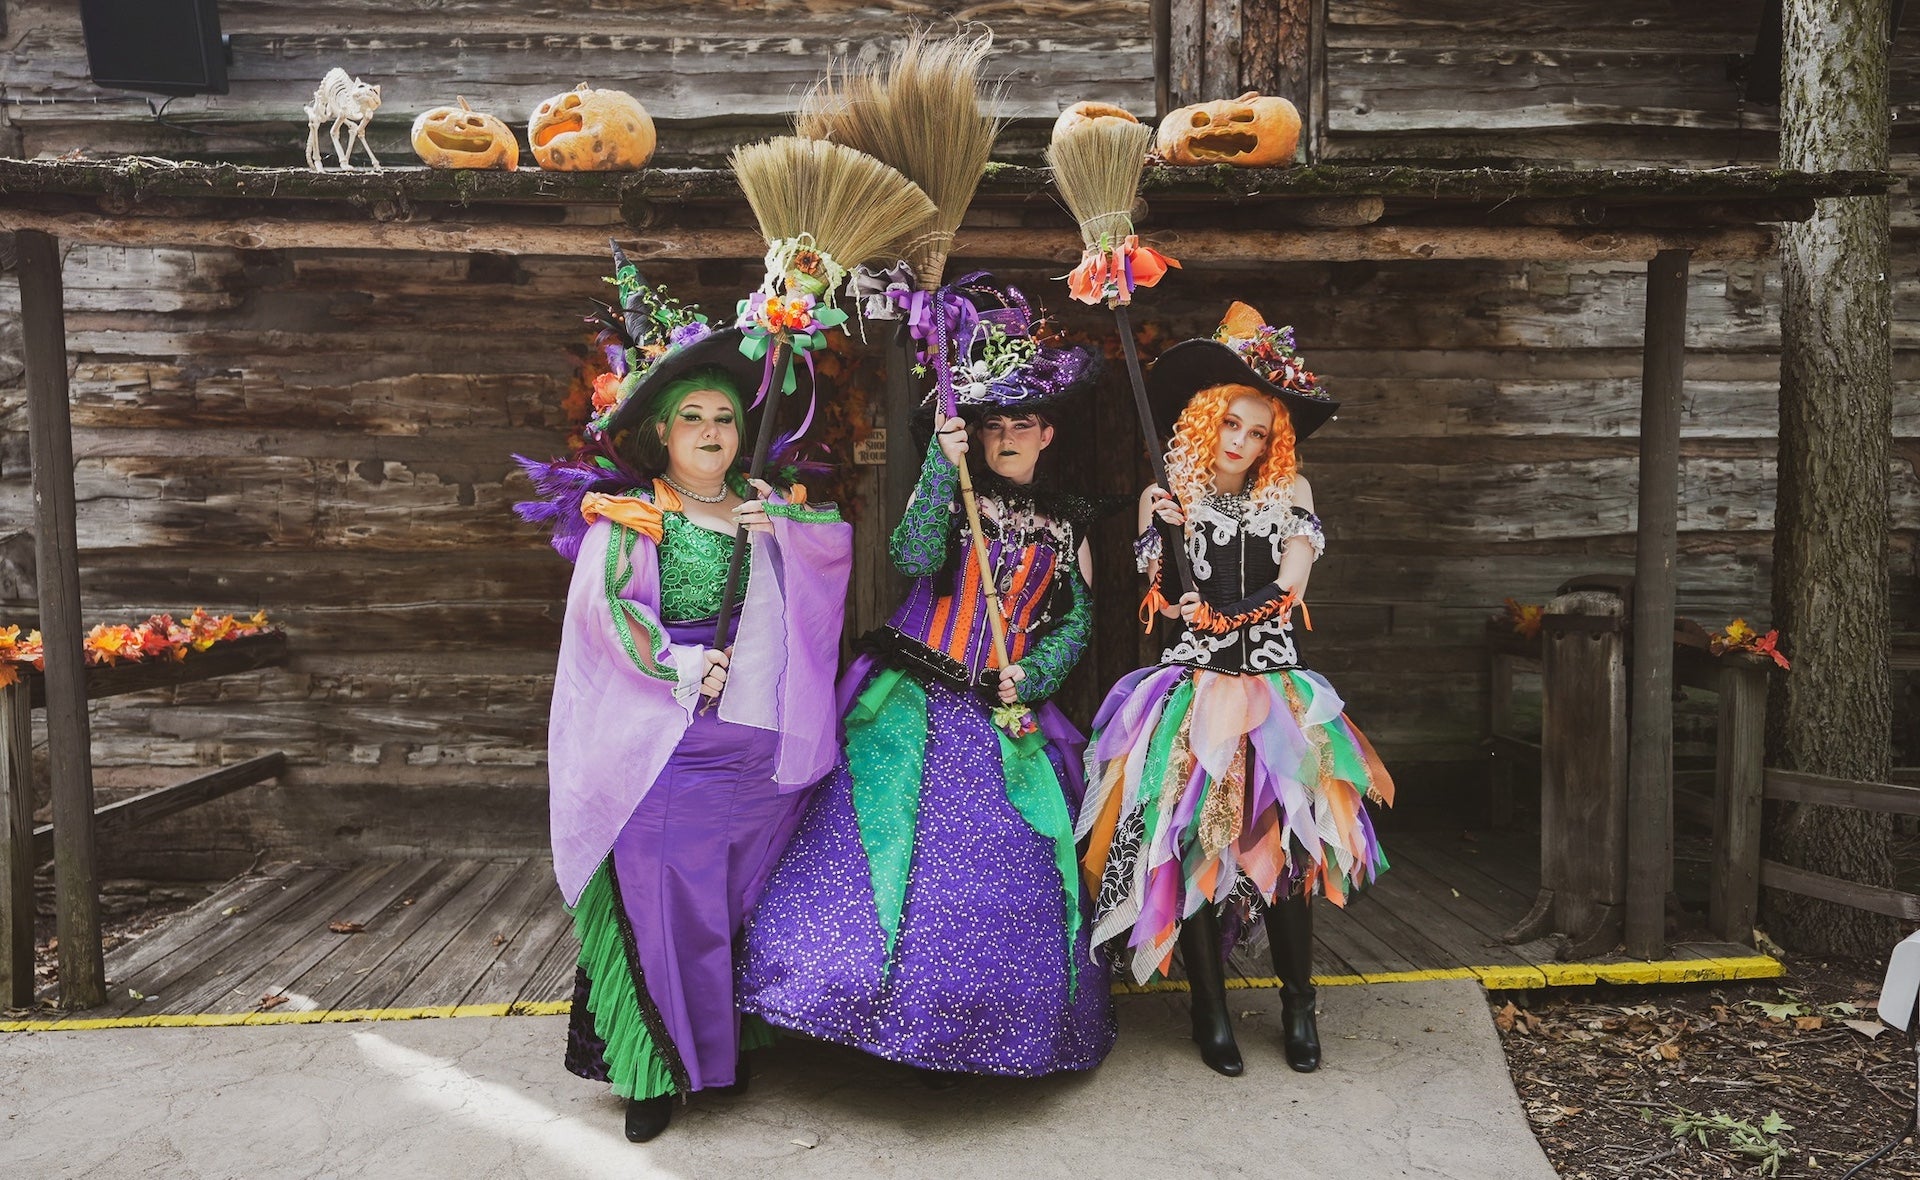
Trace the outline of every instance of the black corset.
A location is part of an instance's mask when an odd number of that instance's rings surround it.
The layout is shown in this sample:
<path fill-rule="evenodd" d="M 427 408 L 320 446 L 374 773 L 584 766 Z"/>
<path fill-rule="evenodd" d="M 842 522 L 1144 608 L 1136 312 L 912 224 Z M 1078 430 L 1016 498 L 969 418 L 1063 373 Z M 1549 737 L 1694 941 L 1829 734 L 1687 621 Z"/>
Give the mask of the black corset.
<path fill-rule="evenodd" d="M 1224 526 L 1205 518 L 1187 525 L 1187 548 L 1198 591 L 1206 604 L 1224 613 L 1244 599 L 1275 583 L 1280 570 L 1270 539 L 1250 535 L 1240 525 Z M 1161 656 L 1161 664 L 1176 664 L 1235 674 L 1257 674 L 1300 666 L 1290 615 L 1256 622 L 1220 635 L 1196 632 L 1174 619 L 1162 630 L 1173 637 Z M 1164 558 L 1160 565 L 1160 590 L 1170 603 L 1177 603 L 1181 593 L 1173 561 Z M 1170 545 L 1177 543 L 1177 530 L 1162 524 L 1162 554 L 1170 554 Z"/>

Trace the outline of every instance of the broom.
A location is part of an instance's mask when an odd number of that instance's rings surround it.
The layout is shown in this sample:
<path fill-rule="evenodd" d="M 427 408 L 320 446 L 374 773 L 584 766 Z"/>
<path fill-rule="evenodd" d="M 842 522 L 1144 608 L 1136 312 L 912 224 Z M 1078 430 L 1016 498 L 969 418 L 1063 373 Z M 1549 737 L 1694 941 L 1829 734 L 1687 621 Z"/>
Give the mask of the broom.
<path fill-rule="evenodd" d="M 782 137 L 735 149 L 729 161 L 768 244 L 766 278 L 761 289 L 740 304 L 739 326 L 746 334 L 741 351 L 752 359 L 765 355 L 765 376 L 753 404 L 765 402 L 748 477 L 761 480 L 775 435 L 777 396 L 793 389 L 792 354 L 823 346 L 826 330 L 845 322 L 846 314 L 831 306 L 831 297 L 851 268 L 901 240 L 904 227 L 923 224 L 933 208 L 925 193 L 900 173 L 868 155 L 840 144 L 792 137 Z M 724 647 L 732 616 L 747 539 L 744 529 L 735 533 L 716 626 L 715 647 Z"/>
<path fill-rule="evenodd" d="M 922 297 L 937 292 L 958 229 L 985 170 L 1001 121 L 981 109 L 981 69 L 992 48 L 991 31 L 932 40 L 925 30 L 916 30 L 887 62 L 832 74 L 808 96 L 795 125 L 800 134 L 850 144 L 901 170 L 927 193 L 936 209 L 908 241 L 905 254 Z M 958 467 L 961 496 L 986 598 L 988 624 L 999 666 L 1011 667 L 1005 613 L 991 565 L 968 463 Z M 925 345 L 932 361 L 942 417 L 955 417 L 958 409 L 950 371 L 947 311 L 937 297 L 918 300 L 932 322 Z M 889 420 L 903 429 L 910 412 L 911 318 L 901 324 L 889 346 Z M 1031 726 L 1031 715 L 1023 708 L 1017 717 L 1009 713 L 1002 724 L 1019 734 Z"/>
<path fill-rule="evenodd" d="M 1135 287 L 1155 285 L 1168 269 L 1180 264 L 1139 243 L 1131 217 L 1152 131 L 1142 124 L 1111 116 L 1079 121 L 1056 133 L 1046 155 L 1061 196 L 1079 225 L 1086 249 L 1082 261 L 1068 278 L 1072 298 L 1092 305 L 1105 301 L 1113 312 L 1123 349 L 1139 421 L 1155 484 L 1171 493 L 1127 309 Z M 1195 590 L 1195 583 L 1184 543 L 1170 546 L 1183 593 Z"/>

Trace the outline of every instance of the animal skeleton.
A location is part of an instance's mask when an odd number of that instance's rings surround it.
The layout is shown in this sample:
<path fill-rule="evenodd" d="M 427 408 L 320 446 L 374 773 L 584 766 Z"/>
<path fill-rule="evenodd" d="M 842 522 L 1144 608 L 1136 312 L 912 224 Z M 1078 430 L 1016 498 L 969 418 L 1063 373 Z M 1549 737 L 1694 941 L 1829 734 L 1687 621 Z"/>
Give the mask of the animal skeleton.
<path fill-rule="evenodd" d="M 321 124 L 331 118 L 330 136 L 340 170 L 353 170 L 349 157 L 355 139 L 363 146 L 374 169 L 381 169 L 380 164 L 365 136 L 365 128 L 381 104 L 380 87 L 351 78 L 343 69 L 337 67 L 329 70 L 314 94 L 313 103 L 302 108 L 309 119 L 309 135 L 306 148 L 306 156 L 310 169 L 325 171 L 319 135 Z M 343 125 L 351 129 L 344 150 L 340 136 Z"/>

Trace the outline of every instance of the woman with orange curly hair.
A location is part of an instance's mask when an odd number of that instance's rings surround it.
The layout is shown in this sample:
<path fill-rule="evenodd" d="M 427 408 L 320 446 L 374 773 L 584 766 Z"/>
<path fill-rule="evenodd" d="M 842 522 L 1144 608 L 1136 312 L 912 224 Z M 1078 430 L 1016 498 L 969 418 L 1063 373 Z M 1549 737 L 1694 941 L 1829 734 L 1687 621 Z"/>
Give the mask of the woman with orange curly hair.
<path fill-rule="evenodd" d="M 1236 302 L 1213 340 L 1188 340 L 1164 353 L 1147 380 L 1160 420 L 1178 413 L 1166 464 L 1168 488 L 1151 487 L 1142 495 L 1139 561 L 1151 584 L 1142 615 L 1179 621 L 1158 665 L 1131 673 L 1112 688 L 1097 715 L 1088 750 L 1088 791 L 1078 819 L 1083 874 L 1096 901 L 1093 941 L 1112 945 L 1141 984 L 1167 971 L 1178 944 L 1191 987 L 1193 1036 L 1207 1065 L 1230 1077 L 1244 1071 L 1224 1000 L 1223 965 L 1230 952 L 1264 923 L 1282 990 L 1285 1056 L 1292 1069 L 1308 1073 L 1321 1062 L 1314 1007 L 1310 900 L 1316 893 L 1339 905 L 1387 866 L 1362 799 L 1391 803 L 1392 780 L 1326 680 L 1300 664 L 1293 621 L 1324 539 L 1294 447 L 1338 410 L 1294 352 L 1292 329 L 1267 326 L 1253 309 Z M 1173 597 L 1162 551 L 1182 547 L 1196 589 Z"/>

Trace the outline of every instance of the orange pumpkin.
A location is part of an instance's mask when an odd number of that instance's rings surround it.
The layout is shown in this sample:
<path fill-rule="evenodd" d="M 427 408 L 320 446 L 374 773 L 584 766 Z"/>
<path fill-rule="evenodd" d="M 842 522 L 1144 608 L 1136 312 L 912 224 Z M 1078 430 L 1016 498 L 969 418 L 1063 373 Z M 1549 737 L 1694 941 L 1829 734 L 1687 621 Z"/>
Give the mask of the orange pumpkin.
<path fill-rule="evenodd" d="M 549 98 L 538 107 L 528 125 L 528 138 L 533 155 L 541 168 L 565 171 L 609 171 L 636 170 L 645 166 L 656 146 L 656 131 L 651 117 L 634 97 L 621 91 L 594 89 L 583 82 L 574 90 Z"/>
<path fill-rule="evenodd" d="M 1138 119 L 1126 110 L 1114 105 L 1096 102 L 1078 102 L 1062 111 L 1054 126 L 1052 136 L 1056 139 L 1068 128 L 1082 122 L 1106 118 L 1114 118 L 1125 122 L 1138 123 Z"/>
<path fill-rule="evenodd" d="M 419 158 L 431 169 L 502 169 L 511 171 L 517 168 L 519 149 L 512 129 L 496 116 L 474 112 L 463 97 L 458 97 L 458 107 L 439 107 L 424 112 L 414 121 L 410 140 Z"/>
<path fill-rule="evenodd" d="M 1289 100 L 1249 92 L 1236 99 L 1201 103 L 1172 110 L 1160 123 L 1156 138 L 1156 150 L 1167 163 L 1177 165 L 1229 164 L 1242 167 L 1285 166 L 1293 162 L 1301 126 L 1299 113 Z"/>

